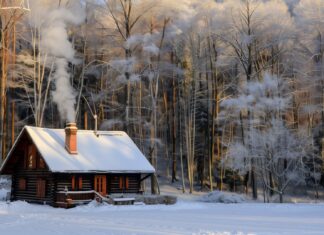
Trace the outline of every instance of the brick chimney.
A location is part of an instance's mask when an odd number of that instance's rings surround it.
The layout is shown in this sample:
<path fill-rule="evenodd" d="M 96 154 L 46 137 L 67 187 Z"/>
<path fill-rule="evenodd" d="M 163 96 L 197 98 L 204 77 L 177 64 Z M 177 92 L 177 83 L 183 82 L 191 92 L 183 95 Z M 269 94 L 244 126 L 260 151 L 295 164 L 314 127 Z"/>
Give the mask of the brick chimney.
<path fill-rule="evenodd" d="M 76 123 L 68 123 L 66 124 L 65 133 L 65 147 L 70 154 L 77 154 L 77 130 Z"/>

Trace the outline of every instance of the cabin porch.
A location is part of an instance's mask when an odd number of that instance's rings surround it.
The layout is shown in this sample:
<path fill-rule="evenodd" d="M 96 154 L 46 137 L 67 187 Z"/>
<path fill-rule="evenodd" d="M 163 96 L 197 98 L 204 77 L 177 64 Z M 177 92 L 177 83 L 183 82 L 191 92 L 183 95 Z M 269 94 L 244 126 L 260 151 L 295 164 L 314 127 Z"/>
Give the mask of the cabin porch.
<path fill-rule="evenodd" d="M 90 201 L 95 200 L 99 202 L 104 202 L 117 205 L 124 204 L 133 204 L 135 200 L 131 195 L 142 194 L 144 191 L 142 182 L 152 174 L 119 174 L 81 173 L 76 173 L 74 174 L 57 174 L 55 178 L 56 180 L 56 189 L 54 205 L 58 207 L 69 208 L 76 205 L 89 203 Z"/>
<path fill-rule="evenodd" d="M 57 200 L 55 204 L 55 206 L 63 208 L 69 208 L 73 207 L 77 205 L 86 204 L 92 201 L 92 200 L 96 200 L 98 202 L 104 202 L 115 205 L 130 205 L 134 204 L 136 198 L 132 197 L 125 197 L 125 195 L 123 195 L 116 197 L 112 197 L 108 195 L 104 196 L 101 195 L 101 194 L 94 190 L 90 190 L 88 191 L 63 191 L 57 192 L 57 197 L 56 195 Z"/>

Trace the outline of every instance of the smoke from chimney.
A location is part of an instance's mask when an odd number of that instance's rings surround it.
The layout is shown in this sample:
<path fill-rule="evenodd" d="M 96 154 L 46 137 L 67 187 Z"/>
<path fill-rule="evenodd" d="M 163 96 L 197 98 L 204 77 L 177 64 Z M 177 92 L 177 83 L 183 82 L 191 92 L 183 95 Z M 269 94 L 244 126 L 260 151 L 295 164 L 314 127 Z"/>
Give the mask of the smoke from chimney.
<path fill-rule="evenodd" d="M 41 37 L 39 46 L 42 57 L 46 58 L 50 63 L 54 63 L 54 71 L 53 78 L 55 85 L 55 90 L 52 91 L 53 101 L 57 104 L 61 119 L 71 122 L 75 122 L 75 100 L 76 94 L 70 82 L 70 77 L 68 65 L 69 62 L 74 63 L 76 62 L 74 49 L 69 39 L 67 28 L 68 24 L 79 25 L 85 20 L 85 11 L 77 0 L 69 0 L 67 5 L 62 3 L 58 8 L 57 2 L 45 0 L 30 0 L 31 15 L 30 16 L 30 23 L 38 29 Z"/>
<path fill-rule="evenodd" d="M 70 77 L 67 71 L 67 67 L 68 65 L 66 60 L 64 59 L 56 59 L 56 69 L 54 77 L 55 80 L 56 90 L 52 92 L 53 97 L 53 101 L 57 104 L 58 108 L 61 118 L 68 121 L 69 122 L 74 122 L 75 120 L 75 110 L 74 106 L 76 101 L 75 98 L 75 93 L 72 86 L 71 86 L 69 77 Z"/>

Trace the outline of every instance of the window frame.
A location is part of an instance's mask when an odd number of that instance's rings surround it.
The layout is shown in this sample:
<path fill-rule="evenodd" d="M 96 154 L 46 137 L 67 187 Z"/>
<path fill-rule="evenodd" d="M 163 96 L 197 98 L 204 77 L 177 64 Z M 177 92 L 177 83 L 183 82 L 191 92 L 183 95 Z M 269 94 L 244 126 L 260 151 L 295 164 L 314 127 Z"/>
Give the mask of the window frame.
<path fill-rule="evenodd" d="M 38 160 L 38 168 L 41 169 L 45 169 L 46 168 L 46 164 L 44 160 L 40 154 L 37 154 L 38 158 L 37 156 Z"/>
<path fill-rule="evenodd" d="M 27 169 L 36 169 L 37 165 L 36 164 L 37 157 L 36 159 L 36 152 L 37 154 L 36 148 L 33 144 L 29 144 L 31 145 L 28 145 L 27 158 Z"/>
<path fill-rule="evenodd" d="M 71 190 L 74 191 L 78 191 L 83 189 L 83 180 L 82 176 L 80 176 L 72 175 L 71 180 Z"/>
<path fill-rule="evenodd" d="M 119 178 L 119 189 L 122 190 L 128 190 L 129 188 L 129 177 L 127 176 L 121 176 L 117 177 Z"/>

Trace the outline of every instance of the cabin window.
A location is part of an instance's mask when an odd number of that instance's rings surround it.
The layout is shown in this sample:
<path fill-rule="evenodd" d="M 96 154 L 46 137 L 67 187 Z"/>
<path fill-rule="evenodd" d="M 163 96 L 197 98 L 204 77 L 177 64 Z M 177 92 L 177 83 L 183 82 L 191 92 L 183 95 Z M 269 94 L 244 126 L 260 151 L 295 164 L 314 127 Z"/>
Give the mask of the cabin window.
<path fill-rule="evenodd" d="M 41 169 L 44 169 L 45 167 L 45 162 L 41 156 L 39 156 L 39 166 L 37 166 Z"/>
<path fill-rule="evenodd" d="M 119 177 L 119 188 L 122 189 L 123 189 L 123 177 Z"/>
<path fill-rule="evenodd" d="M 128 189 L 129 187 L 129 181 L 128 177 L 125 177 L 125 189 Z"/>
<path fill-rule="evenodd" d="M 119 189 L 128 189 L 129 187 L 129 179 L 128 177 L 120 176 L 119 179 Z"/>
<path fill-rule="evenodd" d="M 78 184 L 79 190 L 82 189 L 83 185 L 82 177 L 80 176 L 78 180 Z"/>
<path fill-rule="evenodd" d="M 83 186 L 83 183 L 82 176 L 77 176 L 73 175 L 72 178 L 72 183 L 71 181 L 72 189 L 73 190 L 82 190 Z"/>
<path fill-rule="evenodd" d="M 107 187 L 106 189 L 107 184 L 107 180 L 105 175 L 96 175 L 94 178 L 94 187 L 95 191 L 96 191 L 102 195 L 105 196 L 107 193 Z"/>
<path fill-rule="evenodd" d="M 36 150 L 34 146 L 33 145 L 29 145 L 28 148 L 28 154 L 27 161 L 28 159 L 28 164 L 27 164 L 29 169 L 35 169 L 36 167 Z"/>
<path fill-rule="evenodd" d="M 46 181 L 43 179 L 38 179 L 37 181 L 36 196 L 40 198 L 44 198 L 46 194 Z"/>
<path fill-rule="evenodd" d="M 26 190 L 26 179 L 22 178 L 20 178 L 18 183 L 19 185 L 18 186 L 19 190 Z"/>

